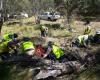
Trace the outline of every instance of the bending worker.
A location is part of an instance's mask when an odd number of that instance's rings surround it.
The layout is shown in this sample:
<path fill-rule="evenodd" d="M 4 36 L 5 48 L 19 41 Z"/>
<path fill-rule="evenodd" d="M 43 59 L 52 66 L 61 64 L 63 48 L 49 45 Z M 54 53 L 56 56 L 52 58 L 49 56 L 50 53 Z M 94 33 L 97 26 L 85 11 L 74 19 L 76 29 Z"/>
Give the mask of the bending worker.
<path fill-rule="evenodd" d="M 25 37 L 23 38 L 22 49 L 22 53 L 27 56 L 32 57 L 33 56 L 35 51 L 35 47 L 33 43 L 30 38 Z"/>
<path fill-rule="evenodd" d="M 46 57 L 52 60 L 57 60 L 63 62 L 65 59 L 65 55 L 63 50 L 52 42 L 50 42 L 52 41 L 48 42 L 48 48 L 46 53 L 44 57 L 45 58 Z"/>
<path fill-rule="evenodd" d="M 46 37 L 48 33 L 48 28 L 46 26 L 42 26 L 40 29 L 41 33 L 41 37 Z"/>

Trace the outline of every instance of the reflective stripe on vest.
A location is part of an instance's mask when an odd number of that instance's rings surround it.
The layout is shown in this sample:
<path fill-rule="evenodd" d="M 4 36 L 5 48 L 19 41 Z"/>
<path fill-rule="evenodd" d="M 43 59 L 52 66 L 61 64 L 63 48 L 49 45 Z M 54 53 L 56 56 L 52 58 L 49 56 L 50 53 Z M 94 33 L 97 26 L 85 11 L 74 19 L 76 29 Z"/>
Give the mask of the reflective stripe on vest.
<path fill-rule="evenodd" d="M 53 52 L 55 55 L 58 60 L 62 55 L 63 57 L 64 53 L 58 46 L 54 45 L 51 47 L 53 48 Z"/>
<path fill-rule="evenodd" d="M 34 49 L 33 43 L 29 41 L 30 42 L 24 42 L 23 45 L 23 49 L 24 51 L 30 49 Z"/>

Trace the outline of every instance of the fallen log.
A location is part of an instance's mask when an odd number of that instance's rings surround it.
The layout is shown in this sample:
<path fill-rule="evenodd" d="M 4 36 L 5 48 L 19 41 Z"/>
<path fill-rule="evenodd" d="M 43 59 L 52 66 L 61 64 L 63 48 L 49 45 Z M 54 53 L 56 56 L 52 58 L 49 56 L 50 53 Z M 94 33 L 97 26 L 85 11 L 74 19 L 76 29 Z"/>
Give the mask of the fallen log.
<path fill-rule="evenodd" d="M 40 69 L 40 71 L 35 77 L 35 79 L 39 80 L 40 79 L 45 79 L 49 77 L 56 77 L 63 74 L 71 74 L 75 72 L 79 72 L 83 70 L 84 68 L 85 67 L 78 62 L 76 61 L 68 61 L 70 62 L 60 63 L 56 63 L 52 64 L 52 66 L 51 67 L 47 67 L 43 69 Z"/>

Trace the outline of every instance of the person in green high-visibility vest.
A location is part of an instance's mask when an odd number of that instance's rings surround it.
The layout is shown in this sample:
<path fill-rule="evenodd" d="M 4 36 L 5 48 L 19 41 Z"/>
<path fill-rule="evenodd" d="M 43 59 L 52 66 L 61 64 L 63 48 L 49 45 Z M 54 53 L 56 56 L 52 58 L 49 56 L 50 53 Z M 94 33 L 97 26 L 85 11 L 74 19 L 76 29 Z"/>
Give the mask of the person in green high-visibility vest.
<path fill-rule="evenodd" d="M 44 58 L 47 57 L 52 60 L 57 60 L 63 62 L 61 61 L 65 60 L 65 56 L 64 52 L 60 47 L 56 45 L 52 42 L 50 42 L 52 41 L 48 42 L 48 48 L 46 54 L 45 56 L 44 54 Z"/>
<path fill-rule="evenodd" d="M 26 37 L 23 38 L 22 49 L 22 53 L 28 56 L 32 56 L 31 57 L 33 56 L 35 51 L 35 47 L 33 43 L 30 38 Z"/>

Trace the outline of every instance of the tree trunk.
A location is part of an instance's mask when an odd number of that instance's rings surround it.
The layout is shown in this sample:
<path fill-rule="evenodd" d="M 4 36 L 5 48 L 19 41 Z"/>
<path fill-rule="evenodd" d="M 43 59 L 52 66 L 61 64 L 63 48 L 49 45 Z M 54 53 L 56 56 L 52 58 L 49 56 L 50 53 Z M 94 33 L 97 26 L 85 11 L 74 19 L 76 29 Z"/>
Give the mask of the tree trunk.
<path fill-rule="evenodd" d="M 68 30 L 71 32 L 72 32 L 71 23 L 71 15 L 67 14 L 66 17 L 68 26 Z"/>
<path fill-rule="evenodd" d="M 0 36 L 1 34 L 2 27 L 3 25 L 3 19 L 1 19 L 0 22 Z"/>
<path fill-rule="evenodd" d="M 1 36 L 1 31 L 3 23 L 3 0 L 1 0 L 0 3 L 0 34 Z"/>

